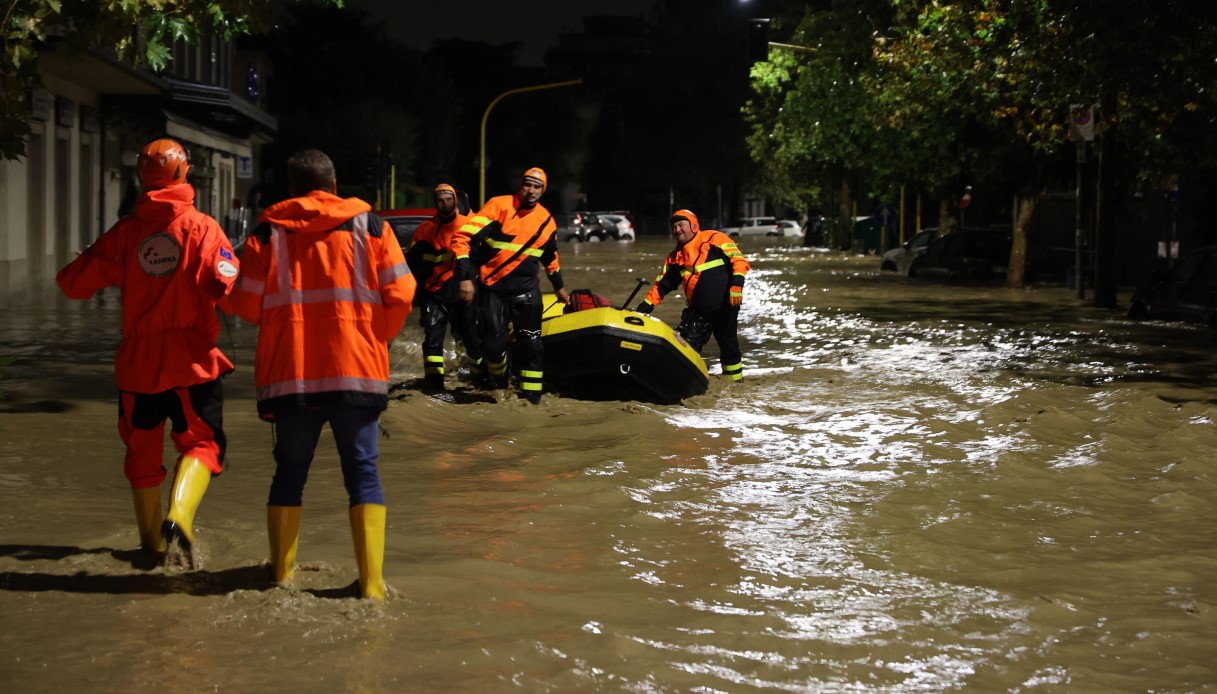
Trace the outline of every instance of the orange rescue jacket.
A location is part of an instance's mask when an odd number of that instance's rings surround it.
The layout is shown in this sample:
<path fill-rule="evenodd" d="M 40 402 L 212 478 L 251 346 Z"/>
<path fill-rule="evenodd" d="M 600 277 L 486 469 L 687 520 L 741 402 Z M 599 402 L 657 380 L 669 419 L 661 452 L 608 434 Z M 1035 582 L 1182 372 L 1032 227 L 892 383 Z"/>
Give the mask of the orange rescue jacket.
<path fill-rule="evenodd" d="M 410 312 L 416 284 L 390 226 L 371 212 L 368 204 L 356 198 L 341 199 L 325 191 L 312 191 L 308 195 L 283 201 L 264 210 L 255 233 L 248 238 L 242 254 L 242 272 L 233 293 L 220 304 L 222 309 L 260 326 L 255 362 L 255 382 L 259 415 L 268 420 L 278 411 L 336 404 L 384 409 L 387 404 L 388 376 L 388 343 L 400 332 Z"/>
<path fill-rule="evenodd" d="M 122 342 L 116 355 L 116 382 L 120 391 L 151 394 L 211 381 L 233 370 L 233 363 L 215 346 L 220 324 L 215 311 L 216 302 L 231 290 L 239 269 L 228 239 L 215 220 L 195 209 L 193 186 L 185 183 L 146 192 L 137 200 L 133 214 L 123 218 L 58 273 L 56 280 L 63 293 L 71 299 L 89 299 L 103 287 L 120 286 L 122 295 Z"/>
<path fill-rule="evenodd" d="M 461 232 L 473 238 L 471 260 L 483 285 L 502 293 L 519 294 L 539 287 L 538 268 L 542 265 L 555 291 L 563 288 L 555 234 L 557 226 L 551 213 L 539 203 L 528 209 L 521 209 L 519 198 L 515 194 L 491 198 L 479 212 L 471 216 Z"/>
<path fill-rule="evenodd" d="M 467 223 L 468 216 L 456 213 L 452 219 L 445 221 L 437 215 L 419 225 L 412 237 L 406 253 L 407 260 L 416 279 L 426 291 L 440 296 L 442 300 L 455 300 L 456 284 L 462 279 L 472 279 L 471 275 L 462 276 L 458 272 L 458 261 L 469 259 L 469 234 L 459 232 Z M 462 267 L 469 267 L 466 262 Z"/>
<path fill-rule="evenodd" d="M 695 216 L 688 212 L 694 236 L 688 243 L 679 246 L 668 255 L 662 269 L 644 301 L 654 306 L 659 305 L 665 295 L 682 285 L 688 305 L 705 313 L 712 312 L 722 307 L 731 294 L 741 294 L 750 265 L 739 250 L 734 240 L 720 231 L 701 229 Z"/>

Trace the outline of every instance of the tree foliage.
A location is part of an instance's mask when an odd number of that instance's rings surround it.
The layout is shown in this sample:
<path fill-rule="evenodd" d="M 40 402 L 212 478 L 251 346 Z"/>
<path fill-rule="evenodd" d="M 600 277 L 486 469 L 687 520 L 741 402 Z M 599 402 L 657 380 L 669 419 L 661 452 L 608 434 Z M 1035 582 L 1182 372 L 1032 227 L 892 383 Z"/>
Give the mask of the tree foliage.
<path fill-rule="evenodd" d="M 1117 205 L 1126 191 L 1183 167 L 1213 164 L 1212 125 L 1217 114 L 1217 4 L 1167 0 L 878 0 L 858 3 L 834 2 L 830 9 L 809 12 L 792 33 L 792 43 L 816 49 L 815 53 L 771 51 L 770 61 L 754 68 L 753 85 L 758 95 L 748 109 L 754 128 L 750 143 L 754 160 L 764 163 L 784 194 L 791 195 L 827 180 L 835 165 L 854 171 L 879 189 L 897 179 L 943 195 L 967 179 L 1000 182 L 1016 191 L 1037 193 L 1047 171 L 1068 159 L 1070 104 L 1093 104 L 1099 108 L 1097 128 L 1107 161 L 1120 163 L 1104 173 L 1108 205 Z"/>
<path fill-rule="evenodd" d="M 747 139 L 753 158 L 760 166 L 763 188 L 776 199 L 798 208 L 812 206 L 828 188 L 835 195 L 835 180 L 867 167 L 882 166 L 900 151 L 887 149 L 893 133 L 877 130 L 867 117 L 874 105 L 860 78 L 871 68 L 870 37 L 886 24 L 886 3 L 871 0 L 860 2 L 833 2 L 830 7 L 809 9 L 804 15 L 774 20 L 773 32 L 782 32 L 787 25 L 794 25 L 788 45 L 770 48 L 768 61 L 754 64 L 751 75 L 756 96 L 744 109 L 753 130 Z"/>
<path fill-rule="evenodd" d="M 46 50 L 73 52 L 96 50 L 111 52 L 121 60 L 156 71 L 162 70 L 171 61 L 170 48 L 176 40 L 195 41 L 200 35 L 211 34 L 230 39 L 236 36 L 266 30 L 271 20 L 270 0 L 8 0 L 4 6 L 2 23 L 3 49 L 0 59 L 0 158 L 17 159 L 23 156 L 31 118 L 30 90 L 40 85 L 39 53 Z M 343 0 L 327 0 L 340 7 Z"/>

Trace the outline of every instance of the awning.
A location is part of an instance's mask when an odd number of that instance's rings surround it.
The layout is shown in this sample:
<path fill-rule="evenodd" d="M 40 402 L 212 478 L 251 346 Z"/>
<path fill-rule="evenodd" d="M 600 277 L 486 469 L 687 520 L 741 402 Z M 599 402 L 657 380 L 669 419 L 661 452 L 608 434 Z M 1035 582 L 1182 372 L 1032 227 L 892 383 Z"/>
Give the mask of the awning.
<path fill-rule="evenodd" d="M 166 133 L 171 136 L 198 145 L 229 153 L 238 157 L 252 157 L 252 149 L 248 140 L 236 138 L 193 122 L 171 112 L 165 110 L 166 124 Z"/>

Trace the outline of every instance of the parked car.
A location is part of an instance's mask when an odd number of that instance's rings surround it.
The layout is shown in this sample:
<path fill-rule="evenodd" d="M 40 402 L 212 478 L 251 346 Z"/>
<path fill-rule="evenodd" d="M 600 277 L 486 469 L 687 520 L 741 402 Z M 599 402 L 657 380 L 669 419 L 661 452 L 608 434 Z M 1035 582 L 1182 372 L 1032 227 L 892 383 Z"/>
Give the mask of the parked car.
<path fill-rule="evenodd" d="M 629 218 L 625 212 L 596 212 L 597 215 L 611 237 L 621 241 L 631 241 L 635 239 L 636 235 L 633 225 Z"/>
<path fill-rule="evenodd" d="M 925 251 L 927 246 L 938 236 L 937 228 L 932 227 L 924 229 L 900 246 L 890 249 L 881 256 L 880 270 L 897 272 L 902 275 L 907 276 L 913 261 Z"/>
<path fill-rule="evenodd" d="M 801 237 L 803 233 L 802 225 L 798 222 L 793 220 L 778 220 L 775 224 L 775 229 L 767 234 L 773 236 L 794 237 Z"/>
<path fill-rule="evenodd" d="M 578 211 L 560 216 L 558 222 L 559 226 L 556 234 L 560 241 L 571 242 L 601 242 L 610 236 L 604 224 L 597 215 L 586 211 Z"/>
<path fill-rule="evenodd" d="M 731 237 L 736 237 L 751 235 L 766 235 L 777 230 L 777 221 L 775 217 L 769 216 L 767 217 L 749 217 L 739 220 L 735 226 L 724 228 L 721 231 Z"/>
<path fill-rule="evenodd" d="M 435 215 L 435 208 L 400 208 L 377 211 L 376 214 L 389 223 L 403 250 L 408 246 L 415 230 L 423 222 Z"/>
<path fill-rule="evenodd" d="M 835 228 L 836 224 L 835 220 L 830 219 L 822 215 L 817 215 L 808 220 L 804 228 L 803 246 L 808 247 L 816 247 L 826 245 L 830 240 L 832 235 L 831 231 Z"/>
<path fill-rule="evenodd" d="M 1206 246 L 1185 255 L 1166 271 L 1156 271 L 1150 281 L 1135 291 L 1130 304 L 1128 315 L 1132 319 L 1173 320 L 1193 322 L 1217 326 L 1217 246 Z"/>
<path fill-rule="evenodd" d="M 913 260 L 908 273 L 909 278 L 964 283 L 980 283 L 1004 280 L 1007 273 L 1012 248 L 1012 235 L 1007 232 L 970 229 L 958 229 L 949 234 L 939 236 L 927 245 L 924 252 Z"/>

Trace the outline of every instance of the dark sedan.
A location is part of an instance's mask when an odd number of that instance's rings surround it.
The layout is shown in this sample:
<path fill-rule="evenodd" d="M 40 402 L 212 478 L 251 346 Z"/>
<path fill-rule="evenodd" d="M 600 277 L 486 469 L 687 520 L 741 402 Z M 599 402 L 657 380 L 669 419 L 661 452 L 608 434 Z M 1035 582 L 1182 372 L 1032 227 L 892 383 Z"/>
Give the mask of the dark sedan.
<path fill-rule="evenodd" d="M 929 243 L 922 254 L 914 259 L 909 267 L 908 276 L 915 279 L 944 281 L 954 283 L 984 283 L 1004 281 L 1009 265 L 1013 237 L 1008 232 L 987 230 L 959 229 L 949 234 L 938 236 Z"/>
<path fill-rule="evenodd" d="M 1133 319 L 1168 320 L 1187 321 L 1217 326 L 1217 246 L 1206 246 L 1184 256 L 1165 272 L 1155 272 L 1149 283 L 1137 289 L 1133 295 L 1129 310 L 1129 317 Z"/>

